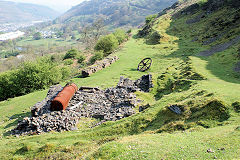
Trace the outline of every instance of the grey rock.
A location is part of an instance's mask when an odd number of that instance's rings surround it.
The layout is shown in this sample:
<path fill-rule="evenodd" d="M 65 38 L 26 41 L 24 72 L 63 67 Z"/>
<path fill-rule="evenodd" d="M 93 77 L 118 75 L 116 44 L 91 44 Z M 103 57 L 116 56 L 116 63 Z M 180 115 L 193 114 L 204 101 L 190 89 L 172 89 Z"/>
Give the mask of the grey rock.
<path fill-rule="evenodd" d="M 205 51 L 200 52 L 199 55 L 202 56 L 210 56 L 214 54 L 214 53 L 221 52 L 227 49 L 233 45 L 239 42 L 240 40 L 240 36 L 238 36 L 236 37 L 228 42 L 227 42 L 223 44 L 221 44 L 214 46 L 210 49 Z"/>
<path fill-rule="evenodd" d="M 135 114 L 134 108 L 139 102 L 136 97 L 133 93 L 138 90 L 141 91 L 148 92 L 151 86 L 153 88 L 152 81 L 152 75 L 144 75 L 139 79 L 135 81 L 122 77 L 116 87 L 105 89 L 107 90 L 101 90 L 98 88 L 85 87 L 81 87 L 75 94 L 70 101 L 68 106 L 66 110 L 58 111 L 50 111 L 50 105 L 51 101 L 63 87 L 59 85 L 52 86 L 49 91 L 46 98 L 41 102 L 39 102 L 32 107 L 32 117 L 26 117 L 18 123 L 17 127 L 10 132 L 14 135 L 40 134 L 45 132 L 56 131 L 60 132 L 63 131 L 76 130 L 76 125 L 81 117 L 86 117 L 100 119 L 99 123 L 93 125 L 92 127 L 98 126 L 107 121 L 115 121 Z"/>
<path fill-rule="evenodd" d="M 87 77 L 96 72 L 105 68 L 109 66 L 113 63 L 117 61 L 119 58 L 116 56 L 112 56 L 114 57 L 108 57 L 101 61 L 96 62 L 94 65 L 88 67 L 83 70 L 82 71 L 82 77 Z"/>

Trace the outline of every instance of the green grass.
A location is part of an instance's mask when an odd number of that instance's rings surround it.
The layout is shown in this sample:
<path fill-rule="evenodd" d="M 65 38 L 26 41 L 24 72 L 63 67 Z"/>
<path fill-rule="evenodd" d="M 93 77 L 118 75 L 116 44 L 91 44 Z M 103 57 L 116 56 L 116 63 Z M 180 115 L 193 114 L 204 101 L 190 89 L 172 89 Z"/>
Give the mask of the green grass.
<path fill-rule="evenodd" d="M 191 58 L 193 62 L 194 66 L 198 72 L 199 73 L 203 74 L 207 79 L 206 81 L 199 82 L 199 84 L 196 88 L 207 90 L 212 93 L 215 93 L 217 96 L 222 98 L 222 99 L 230 104 L 236 100 L 239 100 L 240 90 L 236 88 L 240 88 L 239 79 L 234 77 L 235 73 L 231 72 L 232 68 L 231 66 L 227 67 L 223 67 L 219 62 L 212 60 L 208 61 L 201 59 L 197 57 L 191 57 Z M 207 69 L 210 68 L 212 69 Z"/>
<path fill-rule="evenodd" d="M 96 121 L 92 119 L 82 119 L 78 125 L 79 130 L 75 131 L 58 133 L 53 132 L 40 135 L 16 137 L 8 135 L 8 131 L 16 126 L 18 120 L 25 116 L 29 115 L 30 107 L 45 97 L 47 90 L 35 92 L 24 96 L 0 102 L 1 111 L 0 116 L 0 143 L 0 159 L 38 159 L 74 159 L 79 158 L 86 159 L 211 159 L 215 158 L 224 159 L 239 159 L 240 152 L 239 147 L 239 142 L 240 132 L 236 128 L 239 126 L 240 114 L 235 112 L 231 104 L 239 100 L 240 86 L 239 75 L 232 70 L 234 64 L 237 60 L 235 57 L 235 51 L 240 47 L 238 43 L 227 50 L 209 57 L 199 57 L 198 53 L 211 47 L 211 45 L 205 46 L 201 46 L 201 41 L 206 40 L 206 35 L 210 35 L 214 28 L 209 31 L 205 31 L 206 27 L 211 27 L 209 22 L 224 13 L 227 15 L 232 11 L 227 12 L 220 10 L 199 23 L 191 25 L 185 24 L 186 20 L 195 16 L 188 15 L 175 19 L 168 16 L 162 16 L 155 22 L 154 27 L 162 36 L 159 45 L 147 45 L 145 39 L 141 39 L 131 38 L 120 50 L 115 53 L 120 59 L 109 67 L 92 75 L 87 78 L 75 78 L 72 80 L 80 86 L 88 86 L 104 88 L 115 86 L 121 76 L 127 77 L 135 80 L 144 74 L 151 73 L 153 76 L 154 87 L 150 93 L 146 93 L 136 92 L 138 98 L 144 100 L 143 104 L 150 104 L 150 107 L 144 111 L 127 118 L 114 122 L 108 122 L 92 129 L 88 128 L 88 124 Z M 145 73 L 139 72 L 136 69 L 139 62 L 145 57 L 149 57 L 153 59 L 153 64 L 150 70 Z M 179 116 L 169 111 L 167 107 L 173 104 L 177 104 L 185 109 L 183 114 Z M 230 35 L 227 39 L 221 39 L 214 44 L 221 43 L 228 41 L 234 35 Z M 199 37 L 199 41 L 191 42 L 195 36 Z M 210 147 L 215 153 L 206 153 Z M 192 75 L 202 75 L 203 78 L 199 79 Z M 239 29 L 232 27 L 232 32 Z M 13 120 L 9 120 L 12 115 Z M 180 84 L 178 80 L 182 80 Z"/>
<path fill-rule="evenodd" d="M 189 132 L 178 132 L 171 134 L 167 133 L 159 134 L 141 134 L 133 136 L 127 136 L 116 141 L 108 143 L 102 146 L 98 151 L 92 158 L 99 159 L 126 159 L 124 160 L 133 159 L 150 159 L 154 160 L 165 159 L 212 159 L 216 158 L 223 159 L 239 159 L 240 150 L 238 145 L 234 146 L 230 144 L 236 144 L 240 142 L 239 135 L 240 137 L 240 132 L 236 130 L 236 126 L 229 126 L 225 127 L 220 127 L 212 129 L 200 129 L 199 131 Z M 214 151 L 214 153 L 208 153 L 207 150 L 210 149 Z"/>
<path fill-rule="evenodd" d="M 17 45 L 20 46 L 30 46 L 28 45 L 35 46 L 41 46 L 46 48 L 50 47 L 59 46 L 63 46 L 72 45 L 76 44 L 76 41 L 69 40 L 68 42 L 68 40 L 56 39 L 46 39 L 34 40 L 30 37 L 31 38 L 27 38 L 17 42 Z"/>

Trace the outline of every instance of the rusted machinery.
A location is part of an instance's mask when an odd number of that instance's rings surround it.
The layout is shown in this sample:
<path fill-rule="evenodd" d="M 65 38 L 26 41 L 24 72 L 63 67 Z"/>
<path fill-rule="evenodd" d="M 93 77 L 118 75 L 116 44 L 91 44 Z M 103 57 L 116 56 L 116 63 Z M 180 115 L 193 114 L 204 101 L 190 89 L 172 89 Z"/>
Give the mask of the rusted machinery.
<path fill-rule="evenodd" d="M 77 92 L 78 88 L 76 84 L 72 83 L 68 84 L 64 87 L 62 91 L 58 93 L 56 97 L 52 100 L 50 108 L 51 111 L 56 111 L 65 110 L 67 107 L 69 102 L 76 92 Z"/>
<path fill-rule="evenodd" d="M 152 63 L 152 59 L 150 58 L 144 58 L 138 65 L 138 66 L 137 70 L 143 72 L 148 71 L 146 70 L 150 69 Z"/>

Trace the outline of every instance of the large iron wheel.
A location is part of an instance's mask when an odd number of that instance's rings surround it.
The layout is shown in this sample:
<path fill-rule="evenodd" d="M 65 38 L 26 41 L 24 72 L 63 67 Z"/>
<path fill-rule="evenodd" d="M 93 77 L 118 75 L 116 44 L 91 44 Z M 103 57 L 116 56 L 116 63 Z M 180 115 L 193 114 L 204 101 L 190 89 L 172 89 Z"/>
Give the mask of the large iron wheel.
<path fill-rule="evenodd" d="M 152 59 L 150 58 L 144 58 L 138 65 L 138 66 L 137 70 L 143 72 L 147 71 L 151 66 L 152 63 Z"/>

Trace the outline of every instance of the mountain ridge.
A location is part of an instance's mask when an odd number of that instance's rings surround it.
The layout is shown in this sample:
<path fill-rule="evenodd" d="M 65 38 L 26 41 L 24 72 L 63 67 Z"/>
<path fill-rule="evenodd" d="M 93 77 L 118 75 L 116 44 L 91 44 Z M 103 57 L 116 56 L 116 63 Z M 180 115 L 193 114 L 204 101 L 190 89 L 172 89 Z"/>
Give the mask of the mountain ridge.
<path fill-rule="evenodd" d="M 152 0 L 148 1 L 142 0 L 136 0 L 132 1 L 126 0 L 117 0 L 113 1 L 97 0 L 91 0 L 89 1 L 85 1 L 73 7 L 64 14 L 57 18 L 56 21 L 65 23 L 73 21 L 77 21 L 83 23 L 83 24 L 90 23 L 99 18 L 104 19 L 106 25 L 110 25 L 114 27 L 131 26 L 137 26 L 143 22 L 144 22 L 146 16 L 153 14 L 157 14 L 158 12 L 176 2 L 176 0 L 170 0 L 172 1 L 164 0 Z"/>
<path fill-rule="evenodd" d="M 28 3 L 24 3 L 5 1 L 0 0 L 0 23 L 13 23 L 24 22 L 37 21 L 41 20 L 52 19 L 56 18 L 59 14 L 59 13 L 50 8 L 46 6 Z"/>

